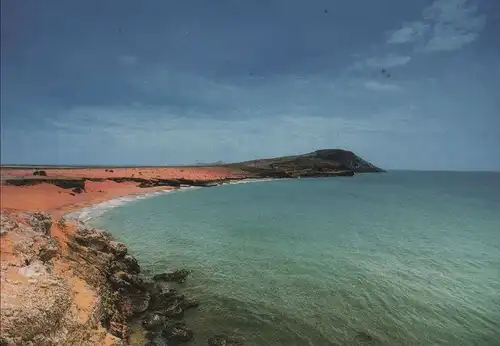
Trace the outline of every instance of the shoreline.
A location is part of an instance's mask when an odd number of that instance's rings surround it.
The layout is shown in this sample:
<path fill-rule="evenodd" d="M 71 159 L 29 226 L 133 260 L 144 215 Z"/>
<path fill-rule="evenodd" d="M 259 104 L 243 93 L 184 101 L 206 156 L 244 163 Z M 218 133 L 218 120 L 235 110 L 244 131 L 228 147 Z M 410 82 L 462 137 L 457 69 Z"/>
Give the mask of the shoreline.
<path fill-rule="evenodd" d="M 198 306 L 197 301 L 142 274 L 136 259 L 128 253 L 127 247 L 108 232 L 91 227 L 86 222 L 109 209 L 127 202 L 184 189 L 281 180 L 289 180 L 284 177 L 255 178 L 238 171 L 205 168 L 185 169 L 187 168 L 156 170 L 128 169 L 128 176 L 107 169 L 79 170 L 65 176 L 33 177 L 22 172 L 14 179 L 12 170 L 0 186 L 0 206 L 2 219 L 1 248 L 2 311 L 0 324 L 2 344 L 11 345 L 27 344 L 35 340 L 35 344 L 124 346 L 128 344 L 132 322 L 137 321 L 146 329 L 149 341 L 156 340 L 160 345 L 166 338 L 177 344 L 190 341 L 194 334 L 182 320 L 185 310 Z M 35 318 L 40 326 L 29 332 L 19 327 Z M 208 344 L 223 344 L 234 338 L 219 335 Z M 164 278 L 177 277 L 178 271 L 171 273 L 157 273 Z M 56 286 L 47 286 L 47 282 L 58 282 Z M 182 280 L 188 275 L 181 268 Z M 62 291 L 65 303 L 60 305 Z"/>
<path fill-rule="evenodd" d="M 198 301 L 168 287 L 169 275 L 175 273 L 164 273 L 165 283 L 143 275 L 135 258 L 129 254 L 126 246 L 108 232 L 96 229 L 81 221 L 82 217 L 88 221 L 89 213 L 120 200 L 125 202 L 171 192 L 188 186 L 163 186 L 141 187 L 139 183 L 131 181 L 111 181 L 104 179 L 100 181 L 87 180 L 82 192 L 44 182 L 25 186 L 0 185 L 2 227 L 1 238 L 1 332 L 0 343 L 7 345 L 36 344 L 121 346 L 128 344 L 133 320 L 147 326 L 149 338 L 168 339 L 179 342 L 187 342 L 194 334 L 182 320 L 183 312 L 198 305 Z M 211 181 L 226 181 L 243 179 L 228 174 L 221 176 L 219 172 L 207 177 L 207 169 L 201 169 L 203 174 L 197 182 L 213 186 Z M 162 329 L 157 330 L 156 319 L 164 320 Z M 38 322 L 29 330 L 23 328 L 33 320 Z M 191 178 L 198 178 L 192 171 Z M 67 215 L 78 217 L 65 219 Z"/>
<path fill-rule="evenodd" d="M 120 207 L 127 204 L 141 200 L 169 194 L 179 191 L 184 191 L 188 190 L 201 189 L 206 188 L 201 186 L 184 186 L 180 187 L 174 187 L 168 188 L 164 187 L 152 188 L 141 188 L 148 191 L 126 194 L 108 198 L 110 199 L 90 201 L 82 205 L 72 205 L 68 208 L 63 209 L 66 213 L 60 216 L 68 220 L 76 220 L 85 223 L 93 219 L 102 215 L 112 209 Z M 224 182 L 216 186 L 210 187 L 213 188 L 228 185 L 232 185 L 252 183 L 256 183 L 273 181 L 290 180 L 288 179 L 257 179 L 245 178 L 243 179 Z"/>
<path fill-rule="evenodd" d="M 94 228 L 87 223 L 90 219 L 60 217 L 58 221 L 48 213 L 2 210 L 2 269 L 2 289 L 1 334 L 0 341 L 2 345 L 21 345 L 35 343 L 66 345 L 98 345 L 113 346 L 162 344 L 168 340 L 178 344 L 187 342 L 193 338 L 194 333 L 183 320 L 184 311 L 199 306 L 196 297 L 187 297 L 169 285 L 170 281 L 183 282 L 189 274 L 185 269 L 170 268 L 167 273 L 155 273 L 154 277 L 142 274 L 140 265 L 133 255 L 128 254 L 128 247 L 106 230 Z M 33 328 L 40 333 L 33 340 L 30 333 L 17 325 L 19 321 L 25 321 L 27 326 L 34 313 L 41 321 L 36 324 L 49 323 L 51 327 L 69 325 L 72 331 L 89 335 L 88 343 L 72 333 L 65 335 L 67 342 L 60 342 L 59 329 L 55 334 L 47 325 L 43 328 L 52 332 L 50 336 L 45 336 L 42 329 Z M 121 198 L 132 198 L 140 196 L 151 197 L 177 190 L 172 189 L 123 195 L 82 208 L 74 205 L 71 213 L 78 213 Z M 62 303 L 64 316 L 56 320 L 46 314 L 51 310 L 62 310 L 54 306 Z M 41 301 L 49 300 L 53 305 L 47 310 L 37 305 L 34 299 Z M 22 254 L 18 249 L 17 237 L 20 230 L 23 234 L 23 247 Z M 24 292 L 16 292 L 21 282 L 29 287 L 29 296 L 25 296 Z M 67 310 L 79 310 L 79 318 L 76 322 L 72 312 L 69 317 Z M 43 258 L 42 250 L 51 246 L 49 258 Z M 9 304 L 8 298 L 21 298 L 19 304 Z M 65 288 L 64 303 L 57 292 Z M 58 335 L 55 342 L 46 342 L 54 334 Z M 5 243 L 15 245 L 11 251 L 6 250 Z M 163 319 L 165 324 L 161 329 L 156 321 Z M 30 244 L 38 244 L 38 248 L 29 251 Z M 27 274 L 28 282 L 18 280 Z M 52 282 L 51 286 L 47 286 L 46 281 Z M 58 289 L 52 292 L 52 286 Z M 39 294 L 42 290 L 43 298 Z"/>

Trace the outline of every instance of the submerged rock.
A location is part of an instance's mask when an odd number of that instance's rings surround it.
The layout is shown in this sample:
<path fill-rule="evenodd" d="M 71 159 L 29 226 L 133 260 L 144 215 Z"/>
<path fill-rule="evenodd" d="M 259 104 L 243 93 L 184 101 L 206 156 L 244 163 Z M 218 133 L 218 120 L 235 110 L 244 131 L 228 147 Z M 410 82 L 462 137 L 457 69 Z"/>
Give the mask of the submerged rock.
<path fill-rule="evenodd" d="M 187 342 L 192 339 L 194 335 L 193 331 L 186 327 L 186 323 L 182 321 L 167 321 L 166 326 L 162 332 L 162 334 L 165 338 L 174 342 Z"/>
<path fill-rule="evenodd" d="M 199 300 L 195 298 L 189 297 L 185 297 L 182 301 L 180 307 L 184 310 L 186 310 L 190 308 L 197 307 L 199 304 Z"/>
<path fill-rule="evenodd" d="M 157 331 L 162 329 L 165 327 L 167 319 L 164 315 L 157 313 L 149 313 L 142 318 L 141 322 L 143 327 L 148 331 Z"/>
<path fill-rule="evenodd" d="M 187 276 L 191 273 L 189 270 L 185 269 L 179 269 L 181 270 L 176 270 L 172 272 L 166 273 L 157 274 L 153 276 L 153 279 L 157 281 L 170 281 L 180 283 L 184 283 Z"/>
<path fill-rule="evenodd" d="M 359 342 L 364 345 L 377 345 L 379 344 L 377 339 L 372 335 L 366 332 L 362 331 L 358 331 L 358 332 L 355 337 L 355 340 Z"/>
<path fill-rule="evenodd" d="M 145 346 L 169 346 L 168 340 L 163 336 L 161 332 L 155 333 L 151 333 L 151 332 L 146 335 L 146 338 L 148 341 Z"/>
<path fill-rule="evenodd" d="M 225 335 L 224 334 L 220 334 L 209 338 L 208 341 L 208 345 L 211 346 L 239 346 L 244 345 L 244 341 L 243 339 L 238 337 Z"/>
<path fill-rule="evenodd" d="M 130 293 L 128 296 L 131 301 L 132 309 L 133 314 L 139 314 L 145 312 L 146 312 L 149 307 L 151 300 L 151 294 L 148 292 L 141 292 L 139 293 Z"/>

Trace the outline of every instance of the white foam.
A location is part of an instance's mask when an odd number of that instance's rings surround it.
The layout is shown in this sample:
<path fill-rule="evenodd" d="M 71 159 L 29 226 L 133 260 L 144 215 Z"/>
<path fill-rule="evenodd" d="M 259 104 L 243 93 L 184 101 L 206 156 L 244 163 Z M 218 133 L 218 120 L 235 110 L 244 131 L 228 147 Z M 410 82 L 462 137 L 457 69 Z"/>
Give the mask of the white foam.
<path fill-rule="evenodd" d="M 158 191 L 150 192 L 142 194 L 136 195 L 132 195 L 120 197 L 109 200 L 83 208 L 74 212 L 68 213 L 64 217 L 68 219 L 75 219 L 84 222 L 86 222 L 101 215 L 110 210 L 128 203 L 164 194 L 169 193 L 176 190 L 160 190 Z"/>
<path fill-rule="evenodd" d="M 199 186 L 182 186 L 178 189 L 172 190 L 161 190 L 135 195 L 124 196 L 112 199 L 86 207 L 76 211 L 69 213 L 64 216 L 67 219 L 74 219 L 85 222 L 102 215 L 108 211 L 126 204 L 152 197 L 169 193 L 176 193 L 190 190 L 194 190 L 204 188 Z M 233 181 L 219 185 L 219 186 L 231 184 L 242 184 L 258 182 L 273 181 L 279 179 L 244 179 L 246 180 Z"/>
<path fill-rule="evenodd" d="M 242 184 L 260 182 L 264 182 L 280 180 L 285 180 L 281 178 L 280 179 L 276 178 L 266 178 L 264 179 L 246 179 L 242 180 L 234 181 L 229 182 L 228 184 Z"/>

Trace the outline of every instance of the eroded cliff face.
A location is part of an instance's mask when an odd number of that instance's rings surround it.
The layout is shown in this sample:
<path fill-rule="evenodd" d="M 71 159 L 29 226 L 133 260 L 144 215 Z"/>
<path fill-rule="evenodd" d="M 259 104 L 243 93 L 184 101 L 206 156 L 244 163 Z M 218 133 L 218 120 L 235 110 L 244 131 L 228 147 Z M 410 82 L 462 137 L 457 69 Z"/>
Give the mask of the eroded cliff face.
<path fill-rule="evenodd" d="M 101 282 L 98 286 L 81 275 L 76 275 L 71 268 L 78 267 L 82 270 L 96 270 L 83 261 L 76 257 L 74 252 L 70 257 L 67 251 L 68 247 L 64 241 L 72 238 L 62 233 L 57 241 L 50 233 L 58 226 L 53 226 L 50 216 L 44 213 L 22 214 L 11 214 L 1 213 L 1 273 L 0 320 L 1 344 L 6 345 L 118 345 L 123 344 L 120 339 L 114 337 L 102 326 L 101 319 L 112 311 L 107 310 L 102 294 L 106 292 L 106 279 L 103 272 L 97 276 Z"/>
<path fill-rule="evenodd" d="M 116 240 L 107 232 L 91 228 L 86 225 L 60 222 L 55 226 L 49 216 L 44 213 L 3 214 L 1 216 L 1 255 L 1 278 L 0 345 L 128 345 L 131 318 L 140 319 L 148 332 L 148 339 L 154 344 L 161 344 L 168 340 L 177 343 L 189 341 L 193 335 L 182 320 L 184 310 L 197 306 L 197 301 L 142 275 L 138 264 L 134 257 L 128 254 L 126 246 Z"/>

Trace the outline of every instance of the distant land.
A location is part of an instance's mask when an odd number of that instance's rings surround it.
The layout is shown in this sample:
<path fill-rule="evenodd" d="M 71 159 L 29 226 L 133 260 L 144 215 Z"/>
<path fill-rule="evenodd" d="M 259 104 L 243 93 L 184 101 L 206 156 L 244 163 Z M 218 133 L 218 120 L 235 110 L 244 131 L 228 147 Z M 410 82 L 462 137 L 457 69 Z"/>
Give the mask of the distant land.
<path fill-rule="evenodd" d="M 350 151 L 339 149 L 323 149 L 309 153 L 300 155 L 254 160 L 225 165 L 226 167 L 239 169 L 246 172 L 250 175 L 258 177 L 290 178 L 307 177 L 321 177 L 341 175 L 353 175 L 356 173 L 362 173 L 385 172 L 382 169 L 364 160 Z"/>
<path fill-rule="evenodd" d="M 1 164 L 0 168 L 4 170 L 27 170 L 31 169 L 35 170 L 48 169 L 94 169 L 117 168 L 151 168 L 174 167 L 222 167 L 236 170 L 246 172 L 249 176 L 267 178 L 267 177 L 284 178 L 309 177 L 329 176 L 342 174 L 351 175 L 355 173 L 361 173 L 384 172 L 384 170 L 366 161 L 351 151 L 340 149 L 322 149 L 310 153 L 297 155 L 252 160 L 234 163 L 226 163 L 222 161 L 211 163 L 198 162 L 192 165 L 152 165 L 148 166 L 132 165 L 69 165 L 39 164 L 35 165 L 23 164 Z"/>

